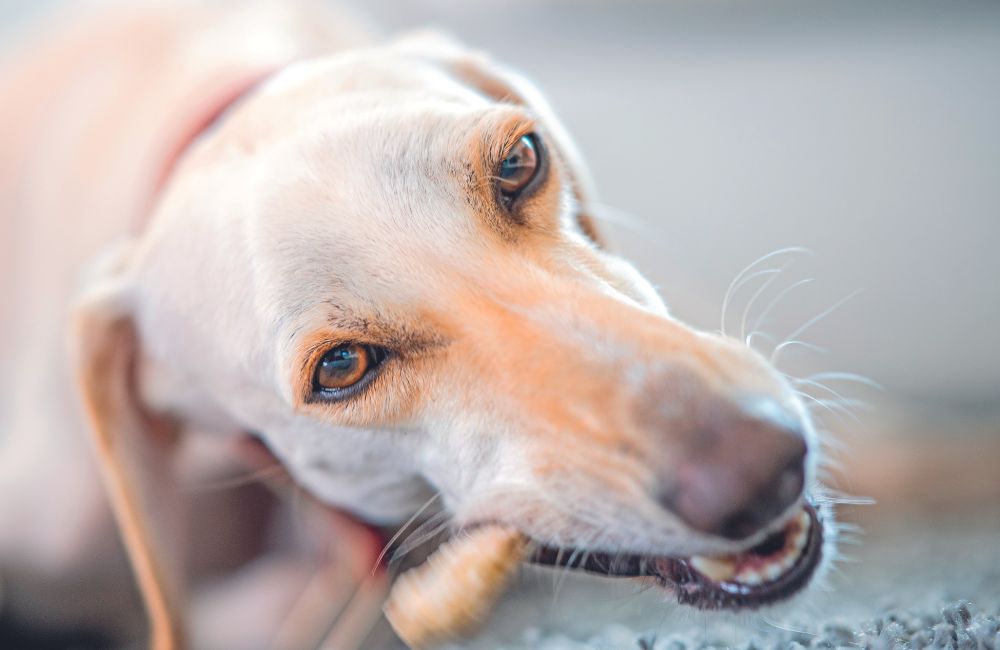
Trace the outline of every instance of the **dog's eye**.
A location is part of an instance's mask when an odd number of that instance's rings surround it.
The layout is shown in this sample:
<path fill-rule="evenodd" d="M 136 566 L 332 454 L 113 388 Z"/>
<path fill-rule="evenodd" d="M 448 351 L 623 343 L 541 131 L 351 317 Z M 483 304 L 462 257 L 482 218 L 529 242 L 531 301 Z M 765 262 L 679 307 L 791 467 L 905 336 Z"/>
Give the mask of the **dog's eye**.
<path fill-rule="evenodd" d="M 316 367 L 313 382 L 315 391 L 327 393 L 337 393 L 357 385 L 368 376 L 381 361 L 384 356 L 383 352 L 373 347 L 359 344 L 346 344 L 331 349 L 322 356 Z"/>
<path fill-rule="evenodd" d="M 535 178 L 541 165 L 541 154 L 536 135 L 528 134 L 521 137 L 513 146 L 501 162 L 498 172 L 498 184 L 501 195 L 508 200 L 516 198 Z"/>

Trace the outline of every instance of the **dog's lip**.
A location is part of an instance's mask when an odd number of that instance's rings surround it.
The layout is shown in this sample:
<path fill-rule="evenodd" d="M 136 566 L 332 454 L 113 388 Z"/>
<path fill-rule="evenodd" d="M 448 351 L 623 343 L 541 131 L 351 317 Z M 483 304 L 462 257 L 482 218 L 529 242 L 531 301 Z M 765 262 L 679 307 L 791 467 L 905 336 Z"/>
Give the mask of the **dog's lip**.
<path fill-rule="evenodd" d="M 782 528 L 751 549 L 738 553 L 710 558 L 698 556 L 684 557 L 584 552 L 577 550 L 539 545 L 530 557 L 530 561 L 537 564 L 566 567 L 608 577 L 652 578 L 661 586 L 672 591 L 679 603 L 707 610 L 739 610 L 754 609 L 788 599 L 802 590 L 810 581 L 822 558 L 823 536 L 823 523 L 815 507 L 807 503 Z"/>

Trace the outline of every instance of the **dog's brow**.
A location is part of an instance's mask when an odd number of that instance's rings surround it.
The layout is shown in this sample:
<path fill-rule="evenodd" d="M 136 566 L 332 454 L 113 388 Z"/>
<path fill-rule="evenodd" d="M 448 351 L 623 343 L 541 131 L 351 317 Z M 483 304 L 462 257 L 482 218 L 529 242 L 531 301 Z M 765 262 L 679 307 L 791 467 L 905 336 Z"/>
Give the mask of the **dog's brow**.
<path fill-rule="evenodd" d="M 399 351 L 411 351 L 443 344 L 445 339 L 439 334 L 429 330 L 410 327 L 378 317 L 334 315 L 327 318 L 328 327 L 340 334 L 337 338 L 345 340 L 351 339 L 357 342 L 375 344 Z"/>
<path fill-rule="evenodd" d="M 488 170 L 493 170 L 499 165 L 504 156 L 520 138 L 534 130 L 535 126 L 534 122 L 521 114 L 508 116 L 502 123 L 483 129 L 480 133 L 481 146 L 480 155 Z"/>

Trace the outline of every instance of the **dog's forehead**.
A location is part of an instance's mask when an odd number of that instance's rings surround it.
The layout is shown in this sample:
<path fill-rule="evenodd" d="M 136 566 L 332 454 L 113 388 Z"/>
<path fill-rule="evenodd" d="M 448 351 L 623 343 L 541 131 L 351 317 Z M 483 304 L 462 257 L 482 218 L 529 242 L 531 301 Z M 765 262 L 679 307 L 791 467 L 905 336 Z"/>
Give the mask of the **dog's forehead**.
<path fill-rule="evenodd" d="M 338 118 L 301 128 L 296 139 L 276 149 L 263 166 L 252 216 L 248 217 L 259 288 L 270 295 L 267 301 L 284 317 L 304 312 L 319 303 L 329 303 L 350 314 L 416 303 L 425 308 L 454 281 L 457 271 L 471 268 L 489 249 L 504 245 L 488 231 L 476 200 L 476 186 L 491 181 L 474 170 L 484 137 L 516 109 L 430 97 L 396 106 L 369 105 L 370 98 L 361 95 L 343 102 L 360 110 L 342 112 Z"/>
<path fill-rule="evenodd" d="M 227 350 L 266 349 L 268 340 L 285 339 L 295 329 L 320 325 L 325 314 L 337 312 L 354 319 L 395 313 L 411 321 L 418 311 L 447 312 L 449 294 L 473 288 L 487 275 L 485 260 L 505 257 L 511 247 L 486 226 L 480 206 L 470 199 L 474 187 L 493 183 L 483 168 L 477 176 L 469 170 L 486 133 L 501 133 L 512 119 L 531 119 L 525 108 L 499 103 L 455 80 L 437 64 L 373 55 L 356 55 L 300 64 L 275 77 L 235 109 L 183 159 L 144 241 L 143 268 L 152 317 L 210 307 L 222 331 L 231 332 Z M 172 264 L 170 250 L 180 247 L 202 261 L 182 282 Z M 182 283 L 198 291 L 177 289 Z"/>
<path fill-rule="evenodd" d="M 483 105 L 489 101 L 479 91 L 450 73 L 448 69 L 430 60 L 398 51 L 391 47 L 378 47 L 294 63 L 275 73 L 257 88 L 240 109 L 233 131 L 238 131 L 237 137 L 244 137 L 248 134 L 273 134 L 279 138 L 287 136 L 293 126 L 334 123 L 345 118 L 383 108 L 401 108 L 432 100 L 460 105 Z"/>

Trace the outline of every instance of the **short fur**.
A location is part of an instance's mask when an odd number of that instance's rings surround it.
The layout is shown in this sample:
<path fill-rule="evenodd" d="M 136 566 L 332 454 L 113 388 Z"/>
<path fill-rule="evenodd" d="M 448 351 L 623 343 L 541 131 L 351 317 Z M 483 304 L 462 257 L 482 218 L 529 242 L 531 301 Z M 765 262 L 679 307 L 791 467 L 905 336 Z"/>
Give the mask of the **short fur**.
<path fill-rule="evenodd" d="M 317 499 L 371 523 L 399 524 L 436 492 L 458 525 L 499 520 L 542 542 L 618 551 L 672 554 L 727 552 L 761 539 L 766 530 L 740 544 L 695 531 L 659 503 L 674 471 L 699 444 L 710 419 L 754 395 L 811 428 L 794 391 L 762 358 L 737 342 L 694 330 L 671 316 L 656 291 L 630 264 L 602 247 L 590 216 L 591 187 L 580 157 L 541 94 L 522 77 L 442 36 L 421 33 L 385 44 L 357 47 L 360 31 L 310 5 L 283 2 L 244 8 L 173 4 L 90 15 L 30 49 L 2 78 L 1 210 L 10 254 L 3 259 L 4 458 L 19 465 L 0 472 L 0 521 L 30 522 L 0 534 L 0 563 L 24 557 L 50 572 L 75 564 L 104 520 L 96 473 L 79 463 L 83 430 L 93 431 L 101 468 L 153 622 L 154 648 L 179 647 L 186 637 L 182 552 L 174 541 L 179 485 L 173 465 L 179 439 L 192 434 L 217 437 L 259 436 L 297 482 Z M 332 404 L 311 394 L 316 356 L 340 341 L 379 344 L 394 350 L 369 387 L 354 399 Z M 551 169 L 539 190 L 512 214 L 498 202 L 492 176 L 509 143 L 531 130 L 544 140 Z M 218 96 L 256 76 L 267 78 L 172 162 L 172 151 Z M 83 409 L 74 408 L 73 374 L 62 352 L 66 329 L 71 330 Z M 54 494 L 54 504 L 40 509 L 11 494 Z M 84 277 L 83 266 L 103 249 L 102 259 Z"/>

